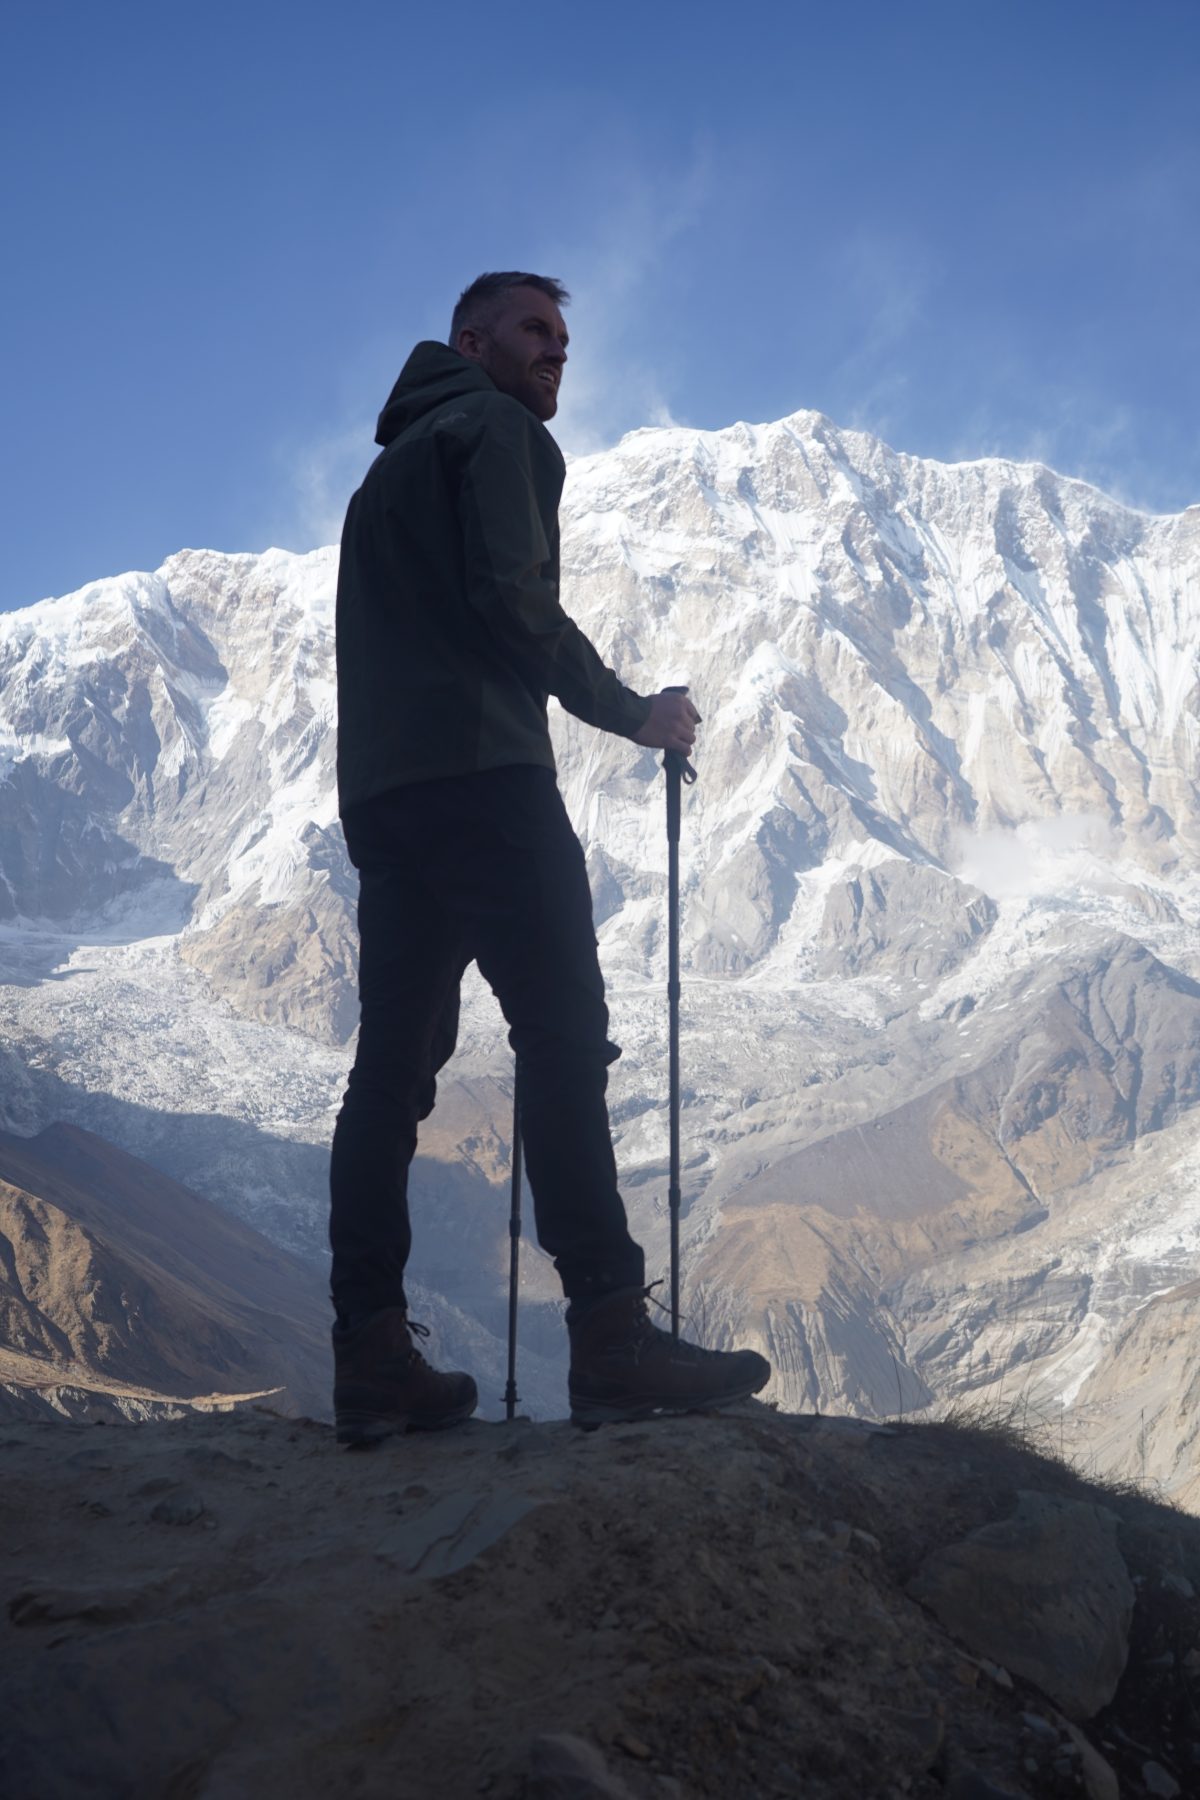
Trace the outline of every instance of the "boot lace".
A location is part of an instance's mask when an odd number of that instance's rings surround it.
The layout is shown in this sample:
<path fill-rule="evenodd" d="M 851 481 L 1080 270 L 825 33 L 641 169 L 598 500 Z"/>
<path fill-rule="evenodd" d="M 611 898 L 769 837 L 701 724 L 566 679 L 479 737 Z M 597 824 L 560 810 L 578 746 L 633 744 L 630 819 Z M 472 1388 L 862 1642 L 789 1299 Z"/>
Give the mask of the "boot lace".
<path fill-rule="evenodd" d="M 647 1302 L 655 1306 L 670 1322 L 672 1310 L 659 1300 L 652 1290 L 663 1285 L 663 1277 L 644 1288 L 638 1311 L 638 1324 L 637 1337 L 643 1343 L 655 1337 L 671 1337 L 670 1326 L 665 1330 L 651 1319 Z M 682 1337 L 672 1342 L 672 1354 L 677 1361 L 702 1362 L 723 1354 L 690 1342 Z"/>
<path fill-rule="evenodd" d="M 406 1328 L 411 1338 L 427 1339 L 430 1335 L 430 1328 L 423 1324 L 406 1318 L 405 1322 Z M 430 1368 L 418 1344 L 414 1341 L 411 1345 L 407 1360 L 411 1364 Z"/>

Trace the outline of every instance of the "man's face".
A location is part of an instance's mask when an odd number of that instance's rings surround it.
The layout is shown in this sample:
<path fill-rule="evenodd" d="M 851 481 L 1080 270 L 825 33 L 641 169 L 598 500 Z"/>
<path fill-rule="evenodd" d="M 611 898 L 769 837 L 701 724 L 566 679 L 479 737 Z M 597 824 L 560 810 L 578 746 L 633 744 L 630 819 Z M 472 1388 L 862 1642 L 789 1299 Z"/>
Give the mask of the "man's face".
<path fill-rule="evenodd" d="M 559 381 L 567 356 L 568 335 L 561 313 L 553 300 L 539 289 L 522 285 L 508 291 L 490 325 L 484 329 L 463 328 L 456 347 L 463 356 L 480 364 L 499 390 L 518 400 L 544 422 L 553 417 L 557 409 Z"/>

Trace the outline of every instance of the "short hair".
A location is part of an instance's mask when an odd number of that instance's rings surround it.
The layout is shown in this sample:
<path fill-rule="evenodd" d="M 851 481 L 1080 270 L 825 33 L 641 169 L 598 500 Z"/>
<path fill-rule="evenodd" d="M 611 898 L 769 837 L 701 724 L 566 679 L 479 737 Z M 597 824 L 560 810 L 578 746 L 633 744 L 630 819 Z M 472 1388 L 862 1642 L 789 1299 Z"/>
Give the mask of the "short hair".
<path fill-rule="evenodd" d="M 487 329 L 493 322 L 507 293 L 517 287 L 533 287 L 545 294 L 559 307 L 569 302 L 570 296 L 564 285 L 555 278 L 522 271 L 487 272 L 476 278 L 461 294 L 452 315 L 449 343 L 451 348 L 456 348 L 458 335 L 464 327 Z"/>

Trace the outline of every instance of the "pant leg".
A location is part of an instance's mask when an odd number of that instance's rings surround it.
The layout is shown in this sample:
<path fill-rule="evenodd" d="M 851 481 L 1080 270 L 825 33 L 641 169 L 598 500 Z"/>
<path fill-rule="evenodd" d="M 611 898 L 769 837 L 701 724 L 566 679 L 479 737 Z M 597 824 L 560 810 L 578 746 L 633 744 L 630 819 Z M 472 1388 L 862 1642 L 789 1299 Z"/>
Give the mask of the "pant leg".
<path fill-rule="evenodd" d="M 355 1308 L 397 1303 L 410 1244 L 405 1185 L 419 1121 L 432 1109 L 436 1074 L 453 1049 L 454 1032 L 445 1025 L 466 962 L 474 956 L 501 1003 L 521 1073 L 522 1135 L 540 1245 L 553 1257 L 568 1298 L 643 1283 L 645 1258 L 630 1236 L 617 1182 L 605 1096 L 608 1066 L 620 1053 L 610 1040 L 584 857 L 549 769 L 521 765 L 399 789 L 370 805 L 369 828 L 346 821 L 348 845 L 362 878 L 360 908 L 362 1017 L 358 1058 L 335 1134 L 333 1184 L 334 1303 L 346 1294 Z"/>
<path fill-rule="evenodd" d="M 585 860 L 550 770 L 522 765 L 473 778 L 487 803 L 471 833 L 473 867 L 461 871 L 458 889 L 467 940 L 504 1013 L 520 1074 L 522 1136 L 539 1243 L 552 1257 L 569 1298 L 643 1283 L 644 1254 L 631 1237 L 618 1185 L 606 1100 L 607 1068 L 620 1052 L 610 1041 Z"/>
<path fill-rule="evenodd" d="M 360 873 L 359 923 L 361 1021 L 355 1062 L 335 1129 L 331 1157 L 330 1241 L 333 1254 L 331 1289 L 335 1308 L 346 1314 L 405 1304 L 403 1277 L 411 1247 L 407 1191 L 408 1171 L 417 1143 L 417 1123 L 433 1110 L 437 1074 L 453 1052 L 457 1033 L 460 980 L 468 959 L 454 921 L 421 878 L 411 842 L 394 820 L 374 814 L 346 834 Z"/>

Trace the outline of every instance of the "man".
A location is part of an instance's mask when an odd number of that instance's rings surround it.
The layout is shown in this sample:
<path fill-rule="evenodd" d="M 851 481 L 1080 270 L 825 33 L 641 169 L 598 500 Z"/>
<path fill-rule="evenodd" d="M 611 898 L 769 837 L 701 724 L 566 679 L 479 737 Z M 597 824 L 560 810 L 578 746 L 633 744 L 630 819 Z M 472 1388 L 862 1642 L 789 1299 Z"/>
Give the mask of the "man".
<path fill-rule="evenodd" d="M 411 1241 L 405 1184 L 420 1121 L 433 1109 L 436 1076 L 455 1046 L 461 974 L 474 959 L 501 1003 L 520 1071 L 521 1128 L 539 1243 L 553 1258 L 569 1302 L 571 1418 L 582 1424 L 718 1405 L 758 1392 L 771 1370 L 755 1352 L 718 1353 L 675 1342 L 649 1319 L 643 1253 L 630 1236 L 618 1185 L 604 1094 L 613 1059 L 584 860 L 558 792 L 545 708 L 550 693 L 582 720 L 647 747 L 689 752 L 700 715 L 682 693 L 641 697 L 626 689 L 559 605 L 558 505 L 566 468 L 545 422 L 554 416 L 568 349 L 561 283 L 519 271 L 480 276 L 458 300 L 448 346 L 424 341 L 411 354 L 380 417 L 376 441 L 384 447 L 349 506 L 343 535 L 337 602 L 340 806 L 350 856 L 360 873 L 361 1019 L 357 1056 L 334 1135 L 331 1175 L 336 1424 L 339 1443 L 365 1444 L 397 1431 L 445 1426 L 470 1416 L 478 1397 L 470 1376 L 431 1369 L 415 1341 L 428 1332 L 408 1318 L 403 1278 Z"/>

